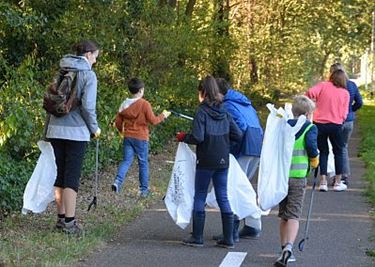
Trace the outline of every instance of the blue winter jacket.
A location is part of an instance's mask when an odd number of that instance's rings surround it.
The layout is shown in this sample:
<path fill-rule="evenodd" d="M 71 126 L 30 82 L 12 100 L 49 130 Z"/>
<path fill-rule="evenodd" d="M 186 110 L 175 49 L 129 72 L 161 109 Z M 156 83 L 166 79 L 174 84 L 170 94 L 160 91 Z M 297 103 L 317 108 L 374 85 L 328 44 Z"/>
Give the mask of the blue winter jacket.
<path fill-rule="evenodd" d="M 237 125 L 243 133 L 243 137 L 241 142 L 237 143 L 231 142 L 231 153 L 237 158 L 241 156 L 251 156 L 260 157 L 262 145 L 263 137 L 263 130 L 260 124 L 256 111 L 251 104 L 251 102 L 246 96 L 239 92 L 232 89 L 227 91 L 224 97 L 224 106 L 226 109 L 232 116 Z"/>
<path fill-rule="evenodd" d="M 348 90 L 350 95 L 349 108 L 349 112 L 347 117 L 346 122 L 353 121 L 355 120 L 355 113 L 363 104 L 362 98 L 360 93 L 359 92 L 357 85 L 353 82 L 349 80 L 347 82 L 347 90 Z"/>

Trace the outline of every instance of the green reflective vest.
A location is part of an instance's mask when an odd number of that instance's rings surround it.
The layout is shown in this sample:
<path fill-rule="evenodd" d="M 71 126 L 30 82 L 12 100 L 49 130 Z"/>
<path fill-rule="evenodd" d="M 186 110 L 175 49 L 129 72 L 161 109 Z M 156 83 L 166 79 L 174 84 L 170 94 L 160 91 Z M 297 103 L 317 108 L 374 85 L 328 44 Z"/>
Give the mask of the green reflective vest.
<path fill-rule="evenodd" d="M 314 124 L 309 124 L 306 128 L 302 134 L 295 142 L 293 150 L 293 154 L 289 173 L 289 177 L 298 178 L 304 178 L 307 176 L 309 168 L 309 160 L 305 147 L 305 136 L 306 134 L 310 129 L 313 125 Z"/>

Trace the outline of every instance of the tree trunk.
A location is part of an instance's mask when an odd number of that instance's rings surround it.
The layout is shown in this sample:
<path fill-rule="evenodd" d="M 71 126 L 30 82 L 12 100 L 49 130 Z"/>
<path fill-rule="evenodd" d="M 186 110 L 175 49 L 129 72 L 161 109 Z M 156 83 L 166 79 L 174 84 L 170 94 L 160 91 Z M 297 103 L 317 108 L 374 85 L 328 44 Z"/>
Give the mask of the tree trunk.
<path fill-rule="evenodd" d="M 159 6 L 163 7 L 164 6 L 167 4 L 167 0 L 159 0 L 158 2 Z"/>
<path fill-rule="evenodd" d="M 252 56 L 250 56 L 250 60 L 249 64 L 250 70 L 250 80 L 252 85 L 258 83 L 258 69 L 256 59 Z"/>
<path fill-rule="evenodd" d="M 194 6 L 196 2 L 196 0 L 189 0 L 186 6 L 185 13 L 186 16 L 190 18 L 192 17 L 193 9 L 194 11 Z"/>
<path fill-rule="evenodd" d="M 323 78 L 324 80 L 324 72 L 325 66 L 329 57 L 331 53 L 330 52 L 326 52 L 323 57 L 322 61 L 320 65 L 319 73 L 321 81 Z"/>
<path fill-rule="evenodd" d="M 213 55 L 212 67 L 214 76 L 223 78 L 230 81 L 231 79 L 229 64 L 228 60 L 225 56 L 225 52 L 221 47 L 220 42 L 225 42 L 225 38 L 229 38 L 229 23 L 224 23 L 229 21 L 229 16 L 230 0 L 216 0 L 218 13 L 215 18 L 218 22 L 219 26 L 215 29 L 218 35 L 218 42 L 213 47 L 212 55 Z"/>
<path fill-rule="evenodd" d="M 176 8 L 177 2 L 177 0 L 169 0 L 168 3 L 171 8 Z"/>

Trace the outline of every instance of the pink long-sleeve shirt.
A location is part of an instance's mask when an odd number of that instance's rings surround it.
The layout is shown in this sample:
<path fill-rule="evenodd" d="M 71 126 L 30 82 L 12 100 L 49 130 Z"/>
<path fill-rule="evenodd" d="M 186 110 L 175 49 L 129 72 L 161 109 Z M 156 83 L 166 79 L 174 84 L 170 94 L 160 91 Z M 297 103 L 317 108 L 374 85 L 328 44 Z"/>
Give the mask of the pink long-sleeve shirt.
<path fill-rule="evenodd" d="M 306 92 L 306 96 L 313 100 L 315 100 L 316 104 L 316 108 L 314 112 L 313 118 L 314 122 L 321 123 L 327 123 L 342 124 L 345 120 L 347 116 L 348 112 L 349 100 L 349 93 L 346 89 L 342 88 L 335 87 L 331 82 L 320 82 L 311 88 Z"/>

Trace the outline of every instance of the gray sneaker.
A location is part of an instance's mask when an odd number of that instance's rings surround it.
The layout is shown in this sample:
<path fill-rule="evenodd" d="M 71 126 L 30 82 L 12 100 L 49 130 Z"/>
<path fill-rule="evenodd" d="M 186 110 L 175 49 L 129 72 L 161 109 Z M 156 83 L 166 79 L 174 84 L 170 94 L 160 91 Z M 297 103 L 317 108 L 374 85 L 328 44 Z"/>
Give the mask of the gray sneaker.
<path fill-rule="evenodd" d="M 56 223 L 55 228 L 58 230 L 62 230 L 65 226 L 65 219 L 63 218 L 58 218 L 57 222 Z"/>
<path fill-rule="evenodd" d="M 83 233 L 83 229 L 77 224 L 77 220 L 76 219 L 68 223 L 64 223 L 64 228 L 62 229 L 64 233 L 69 234 L 78 235 L 82 235 Z"/>

